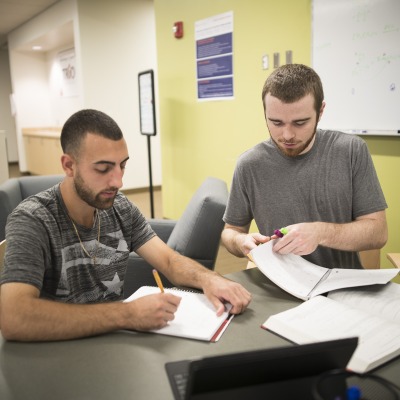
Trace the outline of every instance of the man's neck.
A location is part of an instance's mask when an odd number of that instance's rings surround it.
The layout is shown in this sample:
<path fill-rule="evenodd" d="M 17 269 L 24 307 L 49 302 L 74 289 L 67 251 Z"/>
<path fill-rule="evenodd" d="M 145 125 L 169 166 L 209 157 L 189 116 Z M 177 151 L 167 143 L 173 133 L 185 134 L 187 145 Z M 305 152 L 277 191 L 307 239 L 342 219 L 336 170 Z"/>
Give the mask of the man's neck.
<path fill-rule="evenodd" d="M 67 177 L 63 181 L 60 186 L 61 195 L 68 212 L 69 217 L 76 223 L 85 227 L 90 228 L 93 226 L 96 209 L 85 202 L 77 195 L 76 191 L 73 186 L 72 180 Z"/>

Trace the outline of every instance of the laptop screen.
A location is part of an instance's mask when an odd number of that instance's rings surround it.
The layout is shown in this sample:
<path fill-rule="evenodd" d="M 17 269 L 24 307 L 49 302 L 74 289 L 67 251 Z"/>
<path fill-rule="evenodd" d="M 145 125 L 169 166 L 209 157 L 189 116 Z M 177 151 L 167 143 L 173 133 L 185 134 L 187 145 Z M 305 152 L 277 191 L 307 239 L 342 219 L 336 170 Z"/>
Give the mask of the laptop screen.
<path fill-rule="evenodd" d="M 312 382 L 315 377 L 326 371 L 341 368 L 345 368 L 357 346 L 358 338 L 347 338 L 343 339 L 302 345 L 296 345 L 252 351 L 242 352 L 167 363 L 166 369 L 176 399 L 233 399 L 248 396 L 252 398 L 295 398 L 310 398 Z M 175 378 L 177 372 L 179 377 L 186 376 L 185 382 L 180 381 L 180 390 L 176 387 Z"/>

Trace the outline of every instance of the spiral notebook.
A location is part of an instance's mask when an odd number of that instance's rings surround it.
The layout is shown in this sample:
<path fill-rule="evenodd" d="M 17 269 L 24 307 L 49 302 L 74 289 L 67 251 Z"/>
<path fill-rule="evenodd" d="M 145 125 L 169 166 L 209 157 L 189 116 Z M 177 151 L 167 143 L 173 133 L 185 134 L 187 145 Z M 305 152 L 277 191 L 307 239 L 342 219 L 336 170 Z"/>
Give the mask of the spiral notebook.
<path fill-rule="evenodd" d="M 232 306 L 226 303 L 224 313 L 220 316 L 216 316 L 216 309 L 203 293 L 199 293 L 173 288 L 164 289 L 166 293 L 171 293 L 182 298 L 179 306 L 175 314 L 174 320 L 169 322 L 168 325 L 163 328 L 155 330 L 151 330 L 151 332 L 160 334 L 214 342 L 218 341 L 232 319 L 233 315 L 228 313 Z M 129 302 L 144 296 L 152 294 L 160 293 L 160 288 L 151 286 L 144 286 L 140 288 L 123 302 Z"/>

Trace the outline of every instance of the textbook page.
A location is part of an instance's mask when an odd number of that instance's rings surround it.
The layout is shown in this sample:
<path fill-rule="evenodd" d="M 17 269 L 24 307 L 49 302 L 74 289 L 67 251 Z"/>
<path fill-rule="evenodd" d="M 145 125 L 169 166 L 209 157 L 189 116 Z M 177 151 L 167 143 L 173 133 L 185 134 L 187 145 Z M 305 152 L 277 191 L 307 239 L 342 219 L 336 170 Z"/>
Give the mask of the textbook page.
<path fill-rule="evenodd" d="M 168 335 L 207 341 L 211 341 L 214 335 L 218 330 L 226 321 L 229 315 L 229 312 L 232 307 L 230 304 L 226 304 L 224 313 L 220 316 L 216 316 L 216 310 L 212 303 L 207 298 L 204 294 L 198 293 L 172 288 L 164 288 L 165 293 L 171 293 L 182 298 L 175 315 L 174 320 L 170 321 L 166 327 L 156 330 L 152 330 L 151 332 Z M 144 286 L 140 288 L 123 302 L 129 302 L 144 296 L 152 294 L 160 293 L 159 287 Z"/>
<path fill-rule="evenodd" d="M 399 274 L 399 269 L 379 269 L 373 270 L 340 268 L 330 269 L 316 265 L 306 260 L 302 257 L 293 254 L 281 255 L 271 250 L 275 241 L 270 241 L 257 247 L 250 252 L 251 257 L 256 265 L 264 275 L 281 288 L 291 294 L 303 300 L 306 300 L 317 295 L 329 292 L 333 290 L 348 287 L 364 286 L 375 284 L 385 284 Z"/>
<path fill-rule="evenodd" d="M 379 284 L 383 285 L 387 283 L 392 279 L 399 274 L 399 269 L 346 269 L 334 268 L 336 269 L 331 269 L 328 277 L 320 282 L 310 294 L 310 297 L 329 292 L 336 289 L 354 287 L 365 286 Z"/>
<path fill-rule="evenodd" d="M 321 280 L 329 270 L 320 266 L 313 264 L 301 257 L 293 254 L 283 255 L 273 252 L 272 248 L 274 241 L 270 241 L 257 247 L 250 252 L 251 256 L 254 262 L 261 272 L 277 285 L 294 296 L 303 300 L 307 300 L 311 291 Z"/>
<path fill-rule="evenodd" d="M 328 294 L 328 298 L 367 312 L 371 314 L 385 318 L 389 321 L 400 323 L 400 284 L 390 282 L 386 285 L 374 285 L 366 287 L 346 289 L 341 289 L 333 291 Z"/>
<path fill-rule="evenodd" d="M 261 326 L 289 340 L 299 344 L 343 338 L 354 336 L 359 337 L 359 344 L 347 367 L 353 371 L 361 373 L 366 372 L 399 355 L 400 355 L 400 325 L 377 316 L 354 308 L 323 296 L 317 296 L 287 311 L 270 316 Z"/>

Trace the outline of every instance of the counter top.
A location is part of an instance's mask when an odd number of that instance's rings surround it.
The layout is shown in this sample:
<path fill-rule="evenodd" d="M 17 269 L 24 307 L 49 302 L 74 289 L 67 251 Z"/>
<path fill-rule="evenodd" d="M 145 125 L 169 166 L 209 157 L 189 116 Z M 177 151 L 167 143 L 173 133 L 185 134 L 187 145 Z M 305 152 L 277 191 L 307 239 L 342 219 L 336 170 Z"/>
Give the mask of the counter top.
<path fill-rule="evenodd" d="M 58 127 L 38 127 L 34 128 L 22 128 L 22 135 L 25 136 L 39 137 L 52 138 L 59 138 L 61 133 L 62 128 Z"/>

